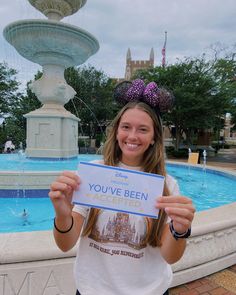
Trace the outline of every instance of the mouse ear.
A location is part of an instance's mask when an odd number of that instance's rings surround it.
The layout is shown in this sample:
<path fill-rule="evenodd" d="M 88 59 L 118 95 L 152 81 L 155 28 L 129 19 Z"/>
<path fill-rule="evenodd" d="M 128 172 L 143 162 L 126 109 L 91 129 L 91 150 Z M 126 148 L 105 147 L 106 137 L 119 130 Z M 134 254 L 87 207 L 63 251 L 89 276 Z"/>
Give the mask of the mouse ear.
<path fill-rule="evenodd" d="M 159 110 L 162 114 L 163 113 L 170 111 L 173 108 L 174 104 L 174 98 L 173 94 L 169 91 L 163 88 L 160 88 L 159 91 Z"/>
<path fill-rule="evenodd" d="M 130 81 L 124 81 L 118 84 L 117 85 L 114 89 L 114 91 L 113 96 L 115 100 L 119 103 L 123 104 L 127 103 L 126 96 L 126 94 L 132 84 Z"/>
<path fill-rule="evenodd" d="M 143 93 L 145 88 L 145 84 L 143 80 L 139 79 L 135 79 L 132 83 L 128 90 L 126 94 L 126 100 L 129 101 L 141 101 L 142 99 Z"/>
<path fill-rule="evenodd" d="M 159 89 L 156 83 L 154 82 L 149 82 L 145 88 L 143 95 L 143 101 L 153 107 L 157 107 L 159 104 Z"/>

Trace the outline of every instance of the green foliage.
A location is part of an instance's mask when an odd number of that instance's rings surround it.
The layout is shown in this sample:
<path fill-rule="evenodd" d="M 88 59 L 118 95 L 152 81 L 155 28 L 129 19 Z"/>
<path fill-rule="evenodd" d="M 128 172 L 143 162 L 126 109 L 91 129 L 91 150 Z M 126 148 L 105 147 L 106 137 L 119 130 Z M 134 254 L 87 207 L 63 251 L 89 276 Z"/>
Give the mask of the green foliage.
<path fill-rule="evenodd" d="M 79 139 L 78 142 L 78 146 L 81 147 L 89 147 L 90 143 L 89 144 L 89 139 L 85 138 L 83 139 Z"/>
<path fill-rule="evenodd" d="M 234 114 L 236 106 L 236 61 L 232 59 L 220 59 L 215 62 L 215 63 L 213 67 L 213 76 L 217 83 L 216 90 L 215 88 L 216 95 L 220 96 L 221 99 L 226 101 L 226 105 L 225 110 L 230 113 L 233 112 L 233 115 Z"/>
<path fill-rule="evenodd" d="M 174 147 L 166 147 L 166 151 L 167 157 L 171 157 L 184 159 L 188 158 L 188 149 L 184 148 L 176 150 L 175 151 Z"/>
<path fill-rule="evenodd" d="M 21 141 L 25 147 L 26 135 L 26 119 L 24 115 L 40 107 L 42 105 L 39 101 L 31 91 L 31 94 L 27 96 L 22 96 L 18 98 L 18 100 L 14 106 L 11 110 L 11 116 L 6 119 L 6 127 L 8 135 L 10 135 L 13 139 L 15 144 L 18 146 Z M 30 93 L 30 90 L 27 90 L 28 94 Z"/>
<path fill-rule="evenodd" d="M 18 135 L 20 131 L 20 126 L 13 123 L 14 119 L 14 116 L 12 112 L 17 106 L 18 102 L 22 95 L 18 90 L 19 84 L 16 79 L 16 74 L 17 74 L 16 70 L 9 68 L 6 63 L 0 63 L 0 117 L 5 117 L 4 126 L 4 130 L 2 124 L 0 134 L 0 143 L 2 148 L 8 137 L 10 136 L 14 142 Z"/>
<path fill-rule="evenodd" d="M 41 107 L 42 104 L 32 92 L 29 87 L 30 83 L 29 81 L 27 84 L 26 95 L 20 94 L 18 94 L 17 101 L 16 99 L 14 103 L 9 111 L 10 116 L 6 119 L 6 126 L 7 134 L 12 137 L 15 145 L 18 146 L 21 141 L 25 147 L 26 143 L 26 119 L 24 115 L 40 107 Z M 35 78 L 40 76 L 40 73 L 37 73 L 35 77 Z"/>
<path fill-rule="evenodd" d="M 224 149 L 229 149 L 230 147 L 231 146 L 225 143 L 219 142 L 212 142 L 211 146 L 216 150 L 217 153 L 218 151 L 219 150 L 223 148 Z"/>
<path fill-rule="evenodd" d="M 99 147 L 102 145 L 100 144 L 105 142 L 105 134 L 103 133 L 101 134 L 96 134 L 96 139 L 95 137 L 96 141 L 96 147 L 99 148 Z"/>
<path fill-rule="evenodd" d="M 4 145 L 7 139 L 7 135 L 5 127 L 5 122 L 4 124 L 0 126 L 0 153 L 2 153 L 4 149 Z"/>
<path fill-rule="evenodd" d="M 233 72 L 232 67 L 235 71 L 235 65 L 232 65 L 231 62 L 219 61 L 219 63 L 215 62 L 206 61 L 204 57 L 193 59 L 188 58 L 175 64 L 164 67 L 158 67 L 144 71 L 138 72 L 138 77 L 145 79 L 146 82 L 155 81 L 158 85 L 166 88 L 173 92 L 175 99 L 175 105 L 172 111 L 164 116 L 163 119 L 168 126 L 174 125 L 176 129 L 176 149 L 178 149 L 183 133 L 186 134 L 187 143 L 191 145 L 195 133 L 199 130 L 212 128 L 219 126 L 222 116 L 232 108 L 232 96 L 234 93 L 232 85 L 232 78 Z M 224 70 L 229 72 L 226 80 L 225 75 L 223 76 Z"/>
<path fill-rule="evenodd" d="M 17 98 L 17 92 L 19 84 L 16 80 L 16 70 L 9 68 L 7 64 L 5 63 L 0 63 L 0 116 L 2 116 L 7 115 L 9 111 L 14 104 L 14 103 Z"/>
<path fill-rule="evenodd" d="M 114 82 L 109 78 L 101 71 L 96 70 L 94 67 L 88 66 L 90 67 L 76 68 L 70 68 L 65 71 L 65 78 L 68 84 L 72 86 L 76 92 L 76 96 L 65 105 L 64 107 L 81 119 L 81 123 L 82 129 L 83 135 L 88 135 L 94 138 L 96 134 L 104 132 L 107 122 L 113 118 L 116 111 L 117 107 L 113 100 L 112 95 L 113 90 L 114 86 Z"/>

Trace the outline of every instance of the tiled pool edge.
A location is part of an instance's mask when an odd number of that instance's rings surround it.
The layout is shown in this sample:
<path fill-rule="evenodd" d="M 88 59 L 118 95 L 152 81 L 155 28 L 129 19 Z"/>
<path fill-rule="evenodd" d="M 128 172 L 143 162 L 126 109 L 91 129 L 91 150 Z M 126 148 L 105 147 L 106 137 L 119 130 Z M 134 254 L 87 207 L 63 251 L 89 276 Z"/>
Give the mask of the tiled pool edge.
<path fill-rule="evenodd" d="M 62 171 L 23 171 L 25 172 L 19 171 L 20 172 L 14 171 L 0 171 L 0 191 L 9 190 L 44 190 L 49 189 L 50 184 L 52 183 L 61 172 Z M 206 169 L 212 173 L 223 175 L 231 178 L 231 177 L 236 179 L 236 172 L 230 171 L 226 169 L 220 168 L 218 167 L 206 166 Z M 203 165 L 190 165 L 186 163 L 177 162 L 171 161 L 166 162 L 172 166 L 178 166 L 191 167 L 191 169 L 203 169 Z"/>
<path fill-rule="evenodd" d="M 45 189 L 49 189 L 50 184 L 53 182 L 60 173 L 60 171 L 39 171 L 35 172 L 29 171 L 22 172 L 10 171 L 0 171 L 0 190 L 23 190 Z"/>
<path fill-rule="evenodd" d="M 236 176 L 236 170 L 235 172 L 230 170 L 226 168 L 224 168 L 213 166 L 207 164 L 205 168 L 206 170 L 214 174 L 217 174 L 229 177 L 232 176 L 235 180 Z M 186 168 L 190 167 L 190 169 L 195 170 L 203 170 L 204 168 L 203 164 L 199 164 L 193 165 L 195 164 L 189 164 L 186 162 L 166 161 L 166 162 L 172 166 L 179 166 L 186 167 Z"/>

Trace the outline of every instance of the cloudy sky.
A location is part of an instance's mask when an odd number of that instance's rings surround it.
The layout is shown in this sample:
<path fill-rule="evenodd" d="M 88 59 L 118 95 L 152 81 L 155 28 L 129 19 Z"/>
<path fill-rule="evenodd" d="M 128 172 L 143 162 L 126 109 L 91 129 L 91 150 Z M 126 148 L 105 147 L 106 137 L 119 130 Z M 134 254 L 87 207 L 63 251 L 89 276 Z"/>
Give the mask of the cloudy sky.
<path fill-rule="evenodd" d="M 81 10 L 72 16 L 64 18 L 63 21 L 86 30 L 95 36 L 99 42 L 100 48 L 98 52 L 94 56 L 90 57 L 86 64 L 90 64 L 103 71 L 108 75 L 112 77 L 123 77 L 125 69 L 125 60 L 127 49 L 130 47 L 133 59 L 148 59 L 151 47 L 154 47 L 155 61 L 155 65 L 161 65 L 161 50 L 163 46 L 164 38 L 164 32 L 168 31 L 168 37 L 166 53 L 167 63 L 174 63 L 178 58 L 182 59 L 185 56 L 198 56 L 205 52 L 210 53 L 210 46 L 219 42 L 227 47 L 232 47 L 236 42 L 236 0 L 131 0 L 87 0 L 87 2 Z M 16 68 L 19 72 L 19 77 L 22 81 L 31 79 L 39 66 L 27 61 L 23 58 L 3 39 L 2 32 L 4 27 L 13 21 L 17 20 L 33 18 L 46 18 L 42 14 L 37 11 L 31 6 L 27 0 L 0 0 L 0 25 L 1 33 L 0 40 L 1 44 L 0 49 L 0 62 L 5 61 L 12 67 Z"/>

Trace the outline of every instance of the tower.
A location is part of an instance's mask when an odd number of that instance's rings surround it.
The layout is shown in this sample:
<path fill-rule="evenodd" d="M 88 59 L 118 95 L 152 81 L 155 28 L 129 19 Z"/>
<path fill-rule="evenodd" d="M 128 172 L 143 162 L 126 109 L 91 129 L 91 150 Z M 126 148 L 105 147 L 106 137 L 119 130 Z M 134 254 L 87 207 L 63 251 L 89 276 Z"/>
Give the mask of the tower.
<path fill-rule="evenodd" d="M 152 47 L 150 53 L 148 60 L 132 60 L 131 52 L 130 48 L 128 48 L 126 56 L 126 65 L 125 76 L 125 80 L 130 80 L 133 76 L 137 70 L 152 68 L 154 67 L 154 51 Z"/>

